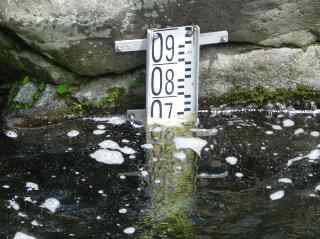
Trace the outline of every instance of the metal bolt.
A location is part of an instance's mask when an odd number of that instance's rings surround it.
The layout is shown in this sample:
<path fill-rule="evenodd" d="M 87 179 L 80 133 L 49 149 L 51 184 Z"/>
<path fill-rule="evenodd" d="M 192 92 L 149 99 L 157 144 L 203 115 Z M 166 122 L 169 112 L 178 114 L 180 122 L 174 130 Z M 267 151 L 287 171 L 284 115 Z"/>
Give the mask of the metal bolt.
<path fill-rule="evenodd" d="M 159 38 L 159 33 L 154 33 L 153 35 L 153 39 L 155 39 L 155 40 Z"/>
<path fill-rule="evenodd" d="M 227 42 L 228 41 L 226 37 L 222 36 L 224 37 L 221 37 L 221 42 Z"/>
<path fill-rule="evenodd" d="M 118 44 L 116 47 L 116 51 L 119 52 L 123 51 L 122 50 L 122 49 Z"/>

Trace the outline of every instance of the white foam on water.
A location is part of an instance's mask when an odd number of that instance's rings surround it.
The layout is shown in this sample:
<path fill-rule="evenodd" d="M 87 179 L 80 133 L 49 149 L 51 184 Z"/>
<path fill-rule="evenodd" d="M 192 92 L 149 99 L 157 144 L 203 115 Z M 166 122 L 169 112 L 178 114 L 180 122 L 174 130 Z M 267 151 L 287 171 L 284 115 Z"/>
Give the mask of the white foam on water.
<path fill-rule="evenodd" d="M 300 128 L 298 130 L 297 128 L 294 132 L 294 135 L 299 135 L 304 133 L 305 132 L 304 129 Z"/>
<path fill-rule="evenodd" d="M 31 221 L 31 225 L 37 227 L 42 227 L 43 225 L 36 220 L 32 220 L 34 221 Z"/>
<path fill-rule="evenodd" d="M 105 130 L 106 128 L 106 126 L 101 124 L 99 125 L 97 125 L 97 129 L 101 130 Z"/>
<path fill-rule="evenodd" d="M 38 203 L 37 202 L 36 200 L 32 200 L 32 198 L 30 197 L 24 197 L 24 201 L 27 202 L 34 204 Z"/>
<path fill-rule="evenodd" d="M 15 210 L 15 211 L 19 211 L 20 210 L 20 206 L 13 198 L 12 200 L 8 200 L 9 205 L 8 208 L 11 208 Z"/>
<path fill-rule="evenodd" d="M 317 131 L 313 131 L 309 134 L 313 137 L 318 138 L 320 135 L 320 133 Z"/>
<path fill-rule="evenodd" d="M 282 130 L 282 127 L 279 125 L 272 125 L 272 128 L 275 130 Z"/>
<path fill-rule="evenodd" d="M 320 192 L 320 183 L 319 185 L 315 187 L 315 191 L 318 192 Z"/>
<path fill-rule="evenodd" d="M 244 174 L 239 172 L 238 172 L 234 175 L 238 178 L 243 178 L 244 176 Z"/>
<path fill-rule="evenodd" d="M 120 150 L 121 152 L 127 155 L 131 155 L 136 153 L 137 152 L 133 149 L 127 146 L 126 146 L 122 148 L 120 148 Z"/>
<path fill-rule="evenodd" d="M 124 233 L 130 235 L 135 233 L 136 229 L 133 227 L 127 227 L 129 228 L 125 228 L 123 231 Z"/>
<path fill-rule="evenodd" d="M 224 171 L 226 172 L 218 173 L 214 174 L 202 173 L 196 176 L 199 178 L 208 179 L 218 179 L 225 178 L 229 175 L 228 171 Z"/>
<path fill-rule="evenodd" d="M 320 158 L 320 149 L 317 149 L 313 150 L 307 155 L 308 159 L 312 160 L 316 160 Z"/>
<path fill-rule="evenodd" d="M 18 133 L 14 131 L 10 130 L 6 131 L 5 130 L 5 135 L 10 138 L 18 138 Z"/>
<path fill-rule="evenodd" d="M 280 183 L 291 184 L 294 182 L 289 178 L 282 178 L 278 179 L 279 184 Z"/>
<path fill-rule="evenodd" d="M 266 131 L 265 134 L 268 135 L 273 135 L 275 133 L 272 131 Z"/>
<path fill-rule="evenodd" d="M 39 185 L 35 183 L 31 182 L 26 182 L 25 188 L 26 186 L 28 192 L 29 191 L 34 191 L 32 190 L 38 191 L 39 189 Z"/>
<path fill-rule="evenodd" d="M 67 135 L 69 138 L 73 138 L 78 136 L 80 133 L 80 132 L 76 130 L 72 130 L 68 132 Z"/>
<path fill-rule="evenodd" d="M 118 214 L 126 214 L 127 213 L 127 209 L 123 208 L 121 210 L 120 208 L 118 212 L 120 213 Z"/>
<path fill-rule="evenodd" d="M 179 152 L 174 154 L 174 158 L 179 160 L 182 161 L 186 160 L 187 157 L 185 153 L 183 152 Z"/>
<path fill-rule="evenodd" d="M 110 165 L 120 165 L 124 163 L 124 158 L 121 152 L 117 151 L 113 151 L 105 149 L 100 149 L 94 152 L 95 153 L 90 154 L 90 157 L 94 159 L 98 162 Z"/>
<path fill-rule="evenodd" d="M 27 214 L 20 212 L 19 211 L 18 216 L 19 216 L 23 218 L 27 218 L 28 217 Z"/>
<path fill-rule="evenodd" d="M 200 138 L 190 137 L 178 137 L 174 139 L 175 144 L 177 149 L 190 149 L 194 151 L 200 158 L 201 156 L 201 152 L 203 148 L 207 145 L 207 141 Z"/>
<path fill-rule="evenodd" d="M 122 139 L 121 142 L 124 143 L 130 143 L 130 141 L 126 139 Z"/>
<path fill-rule="evenodd" d="M 148 150 L 149 150 L 153 149 L 153 145 L 151 144 L 145 144 L 141 145 L 142 148 Z"/>
<path fill-rule="evenodd" d="M 99 144 L 99 148 L 100 147 L 104 149 L 106 149 L 119 150 L 120 148 L 119 144 L 117 142 L 110 140 L 106 140 L 102 142 Z"/>
<path fill-rule="evenodd" d="M 273 202 L 275 200 L 279 200 L 283 198 L 285 195 L 285 191 L 281 190 L 279 191 L 278 191 L 274 193 L 273 192 L 270 196 L 270 198 Z"/>
<path fill-rule="evenodd" d="M 290 119 L 285 119 L 284 121 L 283 119 L 282 125 L 283 123 L 283 127 L 289 128 L 287 127 L 293 127 L 295 124 L 295 122 Z"/>
<path fill-rule="evenodd" d="M 116 117 L 112 117 L 107 120 L 108 123 L 114 125 L 121 125 L 125 123 L 126 123 L 126 119 L 122 117 L 114 116 Z"/>
<path fill-rule="evenodd" d="M 11 188 L 10 185 L 2 185 L 2 188 L 6 189 L 10 189 Z"/>
<path fill-rule="evenodd" d="M 26 234 L 22 232 L 17 232 L 14 236 L 14 238 L 12 239 L 35 239 L 37 238 Z"/>
<path fill-rule="evenodd" d="M 84 120 L 91 120 L 97 122 L 106 122 L 110 124 L 116 125 L 120 125 L 126 123 L 126 119 L 123 117 L 119 116 L 116 116 L 112 117 L 92 117 L 84 118 Z"/>
<path fill-rule="evenodd" d="M 298 156 L 300 157 L 296 157 L 292 159 L 288 160 L 287 165 L 289 167 L 295 162 L 303 160 L 305 158 L 302 156 Z"/>
<path fill-rule="evenodd" d="M 118 143 L 111 140 L 106 140 L 102 142 L 98 145 L 102 148 L 104 149 L 117 150 L 118 150 L 127 155 L 131 155 L 136 153 L 137 152 L 133 149 L 127 146 L 125 146 L 122 148 L 120 147 Z"/>
<path fill-rule="evenodd" d="M 230 157 L 225 158 L 225 160 L 228 164 L 232 165 L 236 165 L 238 163 L 238 159 L 237 158 L 233 156 L 228 156 Z"/>
<path fill-rule="evenodd" d="M 102 135 L 106 133 L 106 130 L 101 130 L 97 129 L 99 130 L 94 130 L 93 133 L 95 135 Z"/>
<path fill-rule="evenodd" d="M 45 200 L 46 201 L 39 206 L 42 208 L 44 208 L 48 210 L 53 213 L 55 213 L 61 206 L 61 204 L 59 200 L 55 198 L 49 198 Z"/>

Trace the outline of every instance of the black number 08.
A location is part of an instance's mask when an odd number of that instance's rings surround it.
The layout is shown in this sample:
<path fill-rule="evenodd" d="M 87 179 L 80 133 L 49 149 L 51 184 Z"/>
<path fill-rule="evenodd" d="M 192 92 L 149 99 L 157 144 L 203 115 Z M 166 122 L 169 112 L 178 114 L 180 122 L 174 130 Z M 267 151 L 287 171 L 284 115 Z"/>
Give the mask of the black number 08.
<path fill-rule="evenodd" d="M 163 83 L 163 73 L 161 68 L 159 67 L 155 67 L 152 72 L 151 77 L 151 90 L 153 95 L 158 96 L 162 93 Z M 172 69 L 168 69 L 166 72 L 165 76 L 166 78 L 165 88 L 165 92 L 168 96 L 169 95 L 173 94 L 174 90 L 174 81 L 173 83 L 174 76 L 174 72 Z M 156 80 L 156 74 L 158 75 L 159 79 L 160 80 Z M 158 87 L 156 87 L 156 82 L 158 82 Z"/>

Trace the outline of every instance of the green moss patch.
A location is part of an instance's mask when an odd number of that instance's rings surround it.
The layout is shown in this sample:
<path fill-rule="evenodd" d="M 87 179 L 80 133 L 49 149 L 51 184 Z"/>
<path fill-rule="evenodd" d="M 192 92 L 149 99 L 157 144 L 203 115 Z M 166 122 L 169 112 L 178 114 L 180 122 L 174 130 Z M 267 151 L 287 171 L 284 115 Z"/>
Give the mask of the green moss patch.
<path fill-rule="evenodd" d="M 261 107 L 269 103 L 277 103 L 275 102 L 284 103 L 291 103 L 296 106 L 304 107 L 303 103 L 313 101 L 318 105 L 320 105 L 320 91 L 314 88 L 307 86 L 302 85 L 298 85 L 295 89 L 278 89 L 272 90 L 262 87 L 257 87 L 251 90 L 244 88 L 235 88 L 227 93 L 221 96 L 217 97 L 211 97 L 206 101 L 211 105 L 217 106 L 219 105 L 226 104 L 230 106 L 247 106 L 253 104 L 258 107 Z"/>

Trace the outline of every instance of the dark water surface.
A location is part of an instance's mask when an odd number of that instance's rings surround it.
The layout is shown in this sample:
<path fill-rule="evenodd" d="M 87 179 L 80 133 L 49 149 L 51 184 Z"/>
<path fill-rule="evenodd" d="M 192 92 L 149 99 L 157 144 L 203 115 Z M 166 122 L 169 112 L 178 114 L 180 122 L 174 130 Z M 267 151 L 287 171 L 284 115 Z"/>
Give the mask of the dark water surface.
<path fill-rule="evenodd" d="M 295 115 L 255 113 L 230 113 L 201 116 L 201 127 L 207 130 L 191 130 L 194 138 L 199 137 L 206 141 L 206 146 L 202 148 L 201 155 L 192 168 L 188 177 L 182 176 L 180 171 L 185 165 L 169 164 L 176 169 L 169 174 L 171 187 L 154 188 L 165 183 L 161 172 L 171 172 L 170 166 L 163 164 L 150 170 L 150 162 L 162 161 L 166 154 L 174 154 L 175 160 L 185 161 L 179 156 L 187 155 L 186 160 L 190 160 L 190 152 L 183 150 L 170 152 L 171 141 L 164 147 L 166 151 L 157 158 L 146 153 L 151 150 L 144 128 L 135 128 L 130 123 L 118 124 L 111 124 L 107 121 L 98 122 L 91 119 L 71 121 L 58 125 L 30 130 L 16 130 L 18 137 L 14 138 L 2 134 L 0 140 L 0 238 L 18 239 L 85 238 L 199 238 L 203 239 L 216 238 L 229 239 L 238 238 L 276 239 L 291 238 L 320 238 L 320 116 L 308 114 Z M 111 161 L 105 162 L 98 161 L 91 157 L 102 149 L 100 143 L 107 140 L 107 151 L 118 153 L 107 155 Z M 159 212 L 156 221 L 150 219 L 150 208 L 154 209 L 153 216 L 163 209 L 175 216 L 167 220 L 167 214 Z M 106 126 L 102 135 L 93 134 L 99 124 Z M 149 186 L 147 178 L 153 178 L 153 186 Z M 191 204 L 186 203 L 185 196 L 190 197 Z M 186 185 L 182 185 L 178 179 L 182 177 Z M 197 175 L 197 181 L 193 180 L 191 174 Z M 120 164 L 110 165 L 110 162 Z"/>

